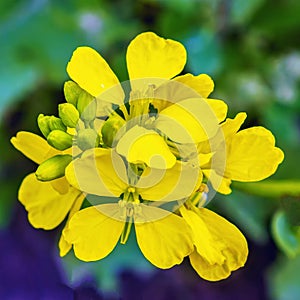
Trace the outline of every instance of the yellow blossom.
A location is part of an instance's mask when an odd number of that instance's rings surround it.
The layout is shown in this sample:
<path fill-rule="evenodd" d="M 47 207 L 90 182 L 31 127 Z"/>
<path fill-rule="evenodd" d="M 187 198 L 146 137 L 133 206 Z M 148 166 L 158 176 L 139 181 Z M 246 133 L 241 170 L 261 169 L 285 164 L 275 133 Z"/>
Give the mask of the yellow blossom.
<path fill-rule="evenodd" d="M 219 140 L 213 141 L 216 151 L 212 157 L 208 162 L 201 165 L 204 174 L 211 182 L 214 188 L 220 193 L 227 194 L 231 193 L 230 185 L 232 180 L 244 182 L 250 182 L 262 180 L 274 174 L 279 164 L 283 161 L 284 155 L 281 149 L 275 147 L 275 139 L 270 131 L 260 126 L 250 128 L 238 131 L 246 117 L 246 113 L 240 113 L 233 119 L 227 119 L 221 126 L 224 135 L 225 143 Z M 212 169 L 212 163 L 213 159 L 219 160 L 220 155 L 226 157 L 226 165 L 220 168 L 215 163 Z M 201 149 L 206 147 L 202 144 L 199 148 L 200 155 L 199 159 L 201 160 Z"/>
<path fill-rule="evenodd" d="M 24 178 L 19 189 L 18 196 L 19 200 L 25 207 L 28 212 L 28 218 L 33 227 L 46 229 L 48 230 L 57 227 L 66 217 L 69 212 L 69 219 L 80 207 L 83 201 L 84 197 L 83 193 L 79 190 L 71 186 L 66 180 L 64 176 L 60 178 L 45 182 L 39 181 L 36 177 L 35 173 L 31 173 Z M 20 131 L 16 136 L 11 139 L 11 143 L 22 153 L 36 163 L 40 164 L 50 158 L 60 154 L 65 153 L 54 148 L 49 145 L 46 140 L 35 134 L 28 132 Z M 70 250 L 71 246 L 61 236 L 61 250 L 64 254 Z M 77 206 L 77 210 L 73 209 Z"/>
<path fill-rule="evenodd" d="M 201 173 L 191 166 L 177 162 L 174 167 L 165 171 L 162 179 L 158 180 L 156 171 L 147 169 L 144 176 L 138 176 L 135 172 L 129 173 L 121 157 L 112 150 L 99 148 L 94 150 L 86 151 L 82 157 L 73 161 L 66 169 L 66 178 L 72 185 L 88 194 L 103 196 L 117 197 L 115 203 L 95 205 L 80 211 L 74 215 L 69 224 L 68 229 L 63 232 L 66 240 L 74 245 L 74 250 L 77 257 L 85 261 L 90 261 L 102 259 L 112 251 L 121 236 L 121 243 L 125 243 L 129 234 L 131 223 L 134 223 L 138 245 L 145 256 L 151 263 L 160 268 L 169 268 L 174 265 L 181 263 L 184 257 L 192 252 L 193 247 L 190 229 L 183 219 L 170 211 L 149 204 L 144 204 L 142 200 L 167 201 L 181 199 L 189 195 L 202 178 Z M 185 183 L 186 189 L 177 188 Z M 192 182 L 195 177 L 197 182 Z M 154 184 L 153 180 L 159 181 Z M 182 174 L 186 174 L 181 179 Z"/>
<path fill-rule="evenodd" d="M 239 114 L 236 120 L 226 119 L 227 105 L 221 100 L 207 99 L 214 86 L 213 82 L 209 76 L 202 74 L 195 76 L 190 74 L 174 77 L 183 70 L 186 59 L 185 49 L 180 43 L 170 40 L 165 40 L 152 33 L 144 33 L 137 36 L 129 45 L 126 57 L 131 89 L 129 108 L 123 105 L 124 94 L 116 77 L 101 56 L 89 48 L 85 47 L 78 48 L 74 53 L 67 69 L 70 76 L 79 86 L 98 99 L 97 105 L 103 108 L 102 102 L 118 104 L 124 121 L 120 122 L 120 117 L 114 117 L 115 112 L 109 117 L 108 122 L 103 128 L 103 140 L 107 141 L 107 145 L 116 149 L 110 153 L 120 154 L 130 166 L 137 166 L 133 173 L 140 178 L 131 183 L 127 177 L 129 173 L 118 159 L 107 159 L 108 155 L 101 151 L 84 155 L 70 164 L 67 170 L 67 178 L 71 184 L 89 194 L 119 197 L 132 185 L 142 201 L 180 200 L 176 195 L 181 195 L 185 200 L 188 195 L 193 196 L 200 185 L 198 181 L 185 193 L 186 184 L 177 181 L 174 170 L 180 161 L 196 168 L 210 182 L 217 191 L 228 193 L 231 180 L 249 181 L 260 180 L 272 175 L 283 158 L 282 151 L 276 147 L 271 133 L 261 127 L 244 130 L 237 134 L 245 114 Z M 195 249 L 190 256 L 191 263 L 200 276 L 209 280 L 217 280 L 225 278 L 234 270 L 244 265 L 248 252 L 246 241 L 236 227 L 207 209 L 195 207 L 199 199 L 189 205 L 180 207 L 178 212 L 192 230 Z M 98 212 L 107 203 L 78 213 L 68 230 L 69 239 L 74 245 L 76 255 L 86 260 L 102 258 L 112 250 L 124 229 L 124 223 Z M 90 257 L 88 252 L 95 247 L 84 225 L 90 214 L 108 222 L 115 222 L 116 233 L 110 245 L 95 253 Z M 147 188 L 138 187 L 148 172 L 152 173 Z M 154 184 L 159 172 L 165 172 L 158 184 Z M 177 184 L 176 193 L 170 193 L 169 187 Z M 114 203 L 114 208 L 110 207 L 111 211 L 120 211 L 118 205 Z M 150 114 L 150 103 L 158 112 Z M 104 107 L 110 116 L 110 105 Z M 138 241 L 142 238 L 137 229 Z M 104 231 L 99 228 L 105 237 L 108 233 Z M 189 179 L 193 176 L 182 176 Z M 92 222 L 87 228 L 92 228 Z M 226 239 L 227 232 L 230 237 Z M 113 136 L 108 135 L 113 131 Z"/>
<path fill-rule="evenodd" d="M 37 178 L 32 174 L 27 176 L 20 187 L 19 198 L 29 212 L 29 219 L 33 226 L 48 229 L 54 228 L 70 213 L 59 244 L 62 256 L 67 253 L 73 244 L 75 256 L 85 261 L 101 260 L 112 251 L 119 240 L 124 244 L 128 238 L 131 228 L 135 229 L 137 242 L 144 255 L 151 263 L 160 268 L 168 268 L 181 262 L 185 256 L 189 256 L 191 264 L 198 274 L 205 279 L 214 281 L 226 278 L 233 271 L 244 265 L 248 254 L 247 242 L 242 234 L 235 226 L 204 207 L 208 196 L 207 182 L 216 191 L 226 194 L 230 193 L 231 180 L 244 181 L 259 181 L 273 174 L 283 159 L 283 152 L 275 146 L 275 140 L 271 132 L 262 127 L 254 127 L 238 131 L 246 116 L 245 112 L 238 114 L 235 119 L 226 119 L 228 107 L 224 101 L 208 98 L 214 88 L 213 80 L 206 74 L 195 75 L 189 74 L 179 75 L 186 63 L 186 50 L 180 42 L 163 39 L 150 31 L 138 35 L 128 46 L 126 56 L 127 67 L 130 81 L 122 84 L 101 55 L 90 47 L 80 47 L 75 50 L 67 66 L 67 72 L 72 80 L 65 83 L 64 90 L 67 103 L 59 108 L 60 118 L 39 115 L 39 125 L 48 142 L 33 134 L 22 132 L 12 139 L 13 145 L 36 163 L 42 164 L 37 173 Z M 91 206 L 80 210 L 85 195 Z M 48 171 L 48 177 L 39 174 Z M 38 181 L 56 178 L 60 178 L 44 182 Z M 127 88 L 130 84 L 130 93 L 126 94 Z"/>
<path fill-rule="evenodd" d="M 191 264 L 198 274 L 203 278 L 207 280 L 214 281 L 220 280 L 228 277 L 231 273 L 244 265 L 246 261 L 248 253 L 247 243 L 246 240 L 242 234 L 234 225 L 215 213 L 205 208 L 197 208 L 193 205 L 190 210 L 183 206 L 179 209 L 181 214 L 184 219 L 191 228 L 193 233 L 194 250 L 189 256 Z"/>

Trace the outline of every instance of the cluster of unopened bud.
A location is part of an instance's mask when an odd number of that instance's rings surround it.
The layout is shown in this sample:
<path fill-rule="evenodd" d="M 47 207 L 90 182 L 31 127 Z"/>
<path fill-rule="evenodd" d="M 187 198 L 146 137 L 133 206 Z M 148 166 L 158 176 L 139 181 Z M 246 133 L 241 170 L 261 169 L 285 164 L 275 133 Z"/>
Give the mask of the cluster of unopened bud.
<path fill-rule="evenodd" d="M 83 122 L 85 128 L 78 128 L 77 133 L 74 137 L 74 143 L 83 151 L 88 149 L 93 148 L 98 146 L 100 142 L 100 138 L 97 132 L 94 128 L 93 123 L 96 117 L 96 113 L 97 107 L 96 101 L 93 96 L 88 93 L 82 89 L 75 83 L 71 81 L 65 82 L 64 89 L 65 97 L 67 101 L 67 105 L 73 105 L 74 109 L 76 109 L 77 114 L 73 121 L 77 124 L 79 119 Z M 68 118 L 71 119 L 71 117 Z"/>
<path fill-rule="evenodd" d="M 53 116 L 46 116 L 42 114 L 39 115 L 37 121 L 40 130 L 47 140 L 48 144 L 60 151 L 63 151 L 68 149 L 75 145 L 81 149 L 82 151 L 99 146 L 100 138 L 96 130 L 94 129 L 93 122 L 96 116 L 96 102 L 92 96 L 82 89 L 75 83 L 70 81 L 69 81 L 64 84 L 64 92 L 67 103 L 59 104 L 58 109 L 58 113 L 59 117 Z M 63 153 L 52 157 L 43 162 L 38 168 L 36 172 L 37 179 L 43 181 L 49 181 L 64 176 L 66 166 L 73 160 L 71 155 Z"/>
<path fill-rule="evenodd" d="M 103 124 L 98 132 L 95 123 L 97 116 L 97 100 L 73 81 L 67 81 L 64 86 L 64 91 L 66 102 L 58 105 L 58 117 L 54 116 L 46 116 L 41 113 L 38 117 L 38 125 L 42 133 L 47 140 L 48 144 L 59 151 L 63 151 L 67 150 L 73 146 L 78 148 L 82 151 L 98 147 L 101 145 L 105 147 L 113 147 L 126 129 L 126 121 L 118 114 L 113 112 Z M 36 172 L 37 179 L 43 181 L 52 180 L 64 176 L 65 168 L 73 160 L 69 152 L 61 152 L 63 153 L 50 158 L 42 163 L 39 167 Z M 141 103 L 136 102 L 135 108 L 138 115 L 142 114 L 141 107 L 148 112 L 149 108 L 149 98 Z"/>
<path fill-rule="evenodd" d="M 71 135 L 67 133 L 67 127 L 64 123 L 61 118 L 58 118 L 54 116 L 45 116 L 42 114 L 40 114 L 37 119 L 38 125 L 43 135 L 47 138 L 47 142 L 52 146 L 57 149 L 62 151 L 72 146 L 72 137 Z"/>
<path fill-rule="evenodd" d="M 68 103 L 73 105 L 76 109 L 78 112 L 78 117 L 86 124 L 87 122 L 91 122 L 95 119 L 97 106 L 94 97 L 78 86 L 75 82 L 71 81 L 67 81 L 64 86 L 64 92 L 66 100 Z"/>

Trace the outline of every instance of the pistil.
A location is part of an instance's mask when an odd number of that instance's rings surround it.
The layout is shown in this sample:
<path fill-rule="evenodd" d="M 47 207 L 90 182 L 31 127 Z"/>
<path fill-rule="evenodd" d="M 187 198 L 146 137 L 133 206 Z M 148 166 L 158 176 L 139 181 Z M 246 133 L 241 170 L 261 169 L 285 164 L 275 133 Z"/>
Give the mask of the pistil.
<path fill-rule="evenodd" d="M 134 221 L 134 217 L 140 210 L 139 203 L 140 203 L 137 191 L 134 187 L 128 187 L 127 191 L 125 191 L 123 199 L 119 201 L 119 205 L 121 210 L 121 216 L 124 218 L 125 222 L 125 226 L 122 233 L 120 241 L 124 245 L 128 240 L 131 228 Z"/>

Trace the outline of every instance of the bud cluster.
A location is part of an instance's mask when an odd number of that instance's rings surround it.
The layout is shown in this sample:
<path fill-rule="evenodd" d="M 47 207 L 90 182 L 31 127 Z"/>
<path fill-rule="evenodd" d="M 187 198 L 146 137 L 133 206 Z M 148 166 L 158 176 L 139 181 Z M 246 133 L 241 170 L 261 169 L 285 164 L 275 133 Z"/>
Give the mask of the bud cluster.
<path fill-rule="evenodd" d="M 94 124 L 97 109 L 96 100 L 87 92 L 79 87 L 75 82 L 67 81 L 64 86 L 64 92 L 67 103 L 58 104 L 58 117 L 54 116 L 45 116 L 43 113 L 38 116 L 37 122 L 40 130 L 47 140 L 48 144 L 57 150 L 63 153 L 50 158 L 43 162 L 38 168 L 36 172 L 37 179 L 41 181 L 49 181 L 64 176 L 65 168 L 72 160 L 70 153 L 71 146 L 78 147 L 81 152 L 93 148 L 98 147 L 102 141 L 101 136 L 101 130 L 97 131 Z M 107 134 L 103 133 L 107 142 L 111 136 L 108 129 Z"/>

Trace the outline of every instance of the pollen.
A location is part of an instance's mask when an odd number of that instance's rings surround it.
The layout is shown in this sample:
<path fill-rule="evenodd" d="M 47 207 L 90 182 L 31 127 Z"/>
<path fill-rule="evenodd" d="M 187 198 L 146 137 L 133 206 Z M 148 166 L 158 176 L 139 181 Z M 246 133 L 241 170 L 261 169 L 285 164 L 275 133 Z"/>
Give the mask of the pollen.
<path fill-rule="evenodd" d="M 136 189 L 134 187 L 130 187 L 126 190 L 130 193 L 135 193 Z"/>

